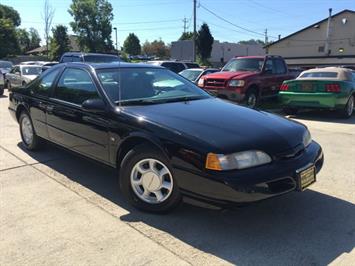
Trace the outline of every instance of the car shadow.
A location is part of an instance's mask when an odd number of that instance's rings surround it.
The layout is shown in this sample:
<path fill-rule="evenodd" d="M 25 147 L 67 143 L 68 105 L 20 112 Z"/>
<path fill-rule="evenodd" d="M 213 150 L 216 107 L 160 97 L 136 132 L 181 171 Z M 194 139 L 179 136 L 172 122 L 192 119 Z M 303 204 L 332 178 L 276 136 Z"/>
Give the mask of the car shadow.
<path fill-rule="evenodd" d="M 349 124 L 355 124 L 355 114 L 354 112 L 353 116 L 347 119 L 345 118 L 340 118 L 338 114 L 337 113 L 333 111 L 323 110 L 305 110 L 300 112 L 296 115 L 292 115 L 288 117 L 292 118 L 306 120 L 313 121 L 328 122 L 332 123 Z"/>
<path fill-rule="evenodd" d="M 8 98 L 8 96 L 6 95 L 0 95 L 0 98 Z"/>
<path fill-rule="evenodd" d="M 111 202 L 127 210 L 129 213 L 120 217 L 121 220 L 133 225 L 140 222 L 162 231 L 196 249 L 207 253 L 234 264 L 245 265 L 326 265 L 337 259 L 341 254 L 351 252 L 355 245 L 355 204 L 312 190 L 308 190 L 303 193 L 294 193 L 234 210 L 225 210 L 219 211 L 201 208 L 190 205 L 183 204 L 173 212 L 167 215 L 155 215 L 139 212 L 128 205 L 118 190 L 118 176 L 115 170 L 79 157 L 65 150 L 63 158 L 55 160 L 44 161 L 43 164 L 64 175 L 69 179 L 85 187 Z M 49 146 L 52 153 L 63 152 L 60 148 Z M 43 157 L 38 153 L 29 153 L 34 159 Z"/>

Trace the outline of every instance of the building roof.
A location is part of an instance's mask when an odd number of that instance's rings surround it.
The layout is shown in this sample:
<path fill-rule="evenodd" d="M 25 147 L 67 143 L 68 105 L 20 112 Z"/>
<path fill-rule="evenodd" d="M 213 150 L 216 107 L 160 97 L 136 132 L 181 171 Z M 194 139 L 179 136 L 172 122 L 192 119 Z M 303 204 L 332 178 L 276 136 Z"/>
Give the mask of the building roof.
<path fill-rule="evenodd" d="M 275 44 L 283 41 L 293 36 L 298 34 L 299 33 L 314 27 L 315 26 L 322 23 L 327 21 L 328 19 L 328 17 L 311 25 L 302 29 L 276 41 L 265 45 L 265 47 L 269 47 Z M 348 12 L 355 14 L 355 11 L 347 9 L 345 9 L 331 16 L 331 18 L 333 18 L 342 14 Z"/>

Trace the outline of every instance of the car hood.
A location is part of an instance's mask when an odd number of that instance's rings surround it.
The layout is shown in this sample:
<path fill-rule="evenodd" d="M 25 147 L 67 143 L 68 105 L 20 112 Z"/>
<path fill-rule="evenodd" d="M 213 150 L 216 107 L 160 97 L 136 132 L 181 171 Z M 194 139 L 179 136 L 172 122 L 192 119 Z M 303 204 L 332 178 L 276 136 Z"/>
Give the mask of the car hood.
<path fill-rule="evenodd" d="M 239 151 L 255 149 L 264 151 L 270 154 L 274 154 L 290 150 L 302 143 L 303 136 L 306 130 L 304 125 L 273 114 L 254 110 L 231 103 L 215 98 L 182 102 L 170 103 L 142 106 L 135 106 L 125 107 L 124 111 L 129 114 L 138 117 L 143 120 L 157 124 L 161 127 L 173 130 L 183 136 L 191 137 L 204 143 L 209 143 L 213 152 L 226 154 Z"/>
<path fill-rule="evenodd" d="M 205 78 L 218 79 L 223 79 L 227 80 L 229 79 L 236 78 L 241 79 L 254 76 L 258 74 L 258 72 L 244 71 L 234 71 L 236 72 L 228 71 L 221 71 L 223 72 L 218 72 L 206 75 Z"/>

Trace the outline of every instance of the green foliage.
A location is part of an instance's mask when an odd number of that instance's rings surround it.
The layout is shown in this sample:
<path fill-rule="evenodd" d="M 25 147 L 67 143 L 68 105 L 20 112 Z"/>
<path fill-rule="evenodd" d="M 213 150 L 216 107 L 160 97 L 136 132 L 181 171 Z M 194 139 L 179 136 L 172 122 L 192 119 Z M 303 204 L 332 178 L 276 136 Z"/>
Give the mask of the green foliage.
<path fill-rule="evenodd" d="M 153 42 L 149 42 L 147 41 L 143 44 L 143 48 L 142 49 L 144 54 L 158 57 L 162 59 L 167 58 L 170 56 L 170 50 L 168 46 L 160 39 L 161 40 L 154 40 Z"/>
<path fill-rule="evenodd" d="M 111 38 L 113 14 L 113 9 L 111 4 L 106 0 L 73 0 L 68 11 L 75 21 L 70 23 L 73 30 L 78 36 L 79 46 L 83 51 L 92 52 L 110 52 L 113 48 Z"/>
<path fill-rule="evenodd" d="M 18 42 L 18 43 L 20 50 L 21 53 L 24 53 L 29 50 L 30 44 L 30 40 L 29 33 L 25 30 L 27 29 L 18 29 L 16 30 L 16 34 Z"/>
<path fill-rule="evenodd" d="M 52 35 L 53 35 L 50 40 L 49 51 L 49 56 L 51 60 L 59 60 L 62 54 L 70 50 L 70 42 L 69 37 L 67 31 L 67 27 L 66 27 L 62 25 L 57 25 L 56 27 L 52 29 Z"/>
<path fill-rule="evenodd" d="M 16 33 L 16 26 L 19 26 L 21 22 L 18 12 L 11 7 L 6 6 L 0 4 L 0 43 L 1 47 L 0 52 L 0 59 L 7 56 L 16 54 L 19 50 L 19 48 Z"/>
<path fill-rule="evenodd" d="M 193 32 L 185 32 L 180 36 L 179 40 L 193 40 Z"/>
<path fill-rule="evenodd" d="M 30 50 L 32 50 L 38 47 L 40 47 L 40 45 L 41 39 L 39 34 L 37 30 L 33 28 L 30 28 L 28 33 L 29 35 L 30 42 L 29 49 Z"/>
<path fill-rule="evenodd" d="M 123 47 L 124 52 L 130 55 L 139 55 L 141 52 L 141 47 L 140 42 L 138 38 L 134 33 L 130 33 L 124 42 Z"/>
<path fill-rule="evenodd" d="M 264 41 L 257 39 L 251 39 L 249 40 L 240 41 L 237 43 L 241 44 L 252 45 L 260 44 L 259 45 L 265 46 L 265 45 Z"/>
<path fill-rule="evenodd" d="M 208 25 L 205 23 L 203 23 L 199 31 L 198 30 L 198 35 L 196 40 L 196 44 L 197 52 L 198 56 L 203 60 L 210 58 L 214 39 L 210 32 Z"/>

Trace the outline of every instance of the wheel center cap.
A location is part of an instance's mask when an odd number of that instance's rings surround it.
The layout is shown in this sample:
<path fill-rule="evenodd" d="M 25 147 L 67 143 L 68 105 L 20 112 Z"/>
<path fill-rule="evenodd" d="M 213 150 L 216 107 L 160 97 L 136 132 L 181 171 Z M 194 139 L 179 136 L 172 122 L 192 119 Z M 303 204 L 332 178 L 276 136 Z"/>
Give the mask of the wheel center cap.
<path fill-rule="evenodd" d="M 148 172 L 144 174 L 143 173 L 142 179 L 143 179 L 142 181 L 144 188 L 148 189 L 149 191 L 153 191 L 158 190 L 161 186 L 161 182 L 159 176 L 153 172 Z"/>

